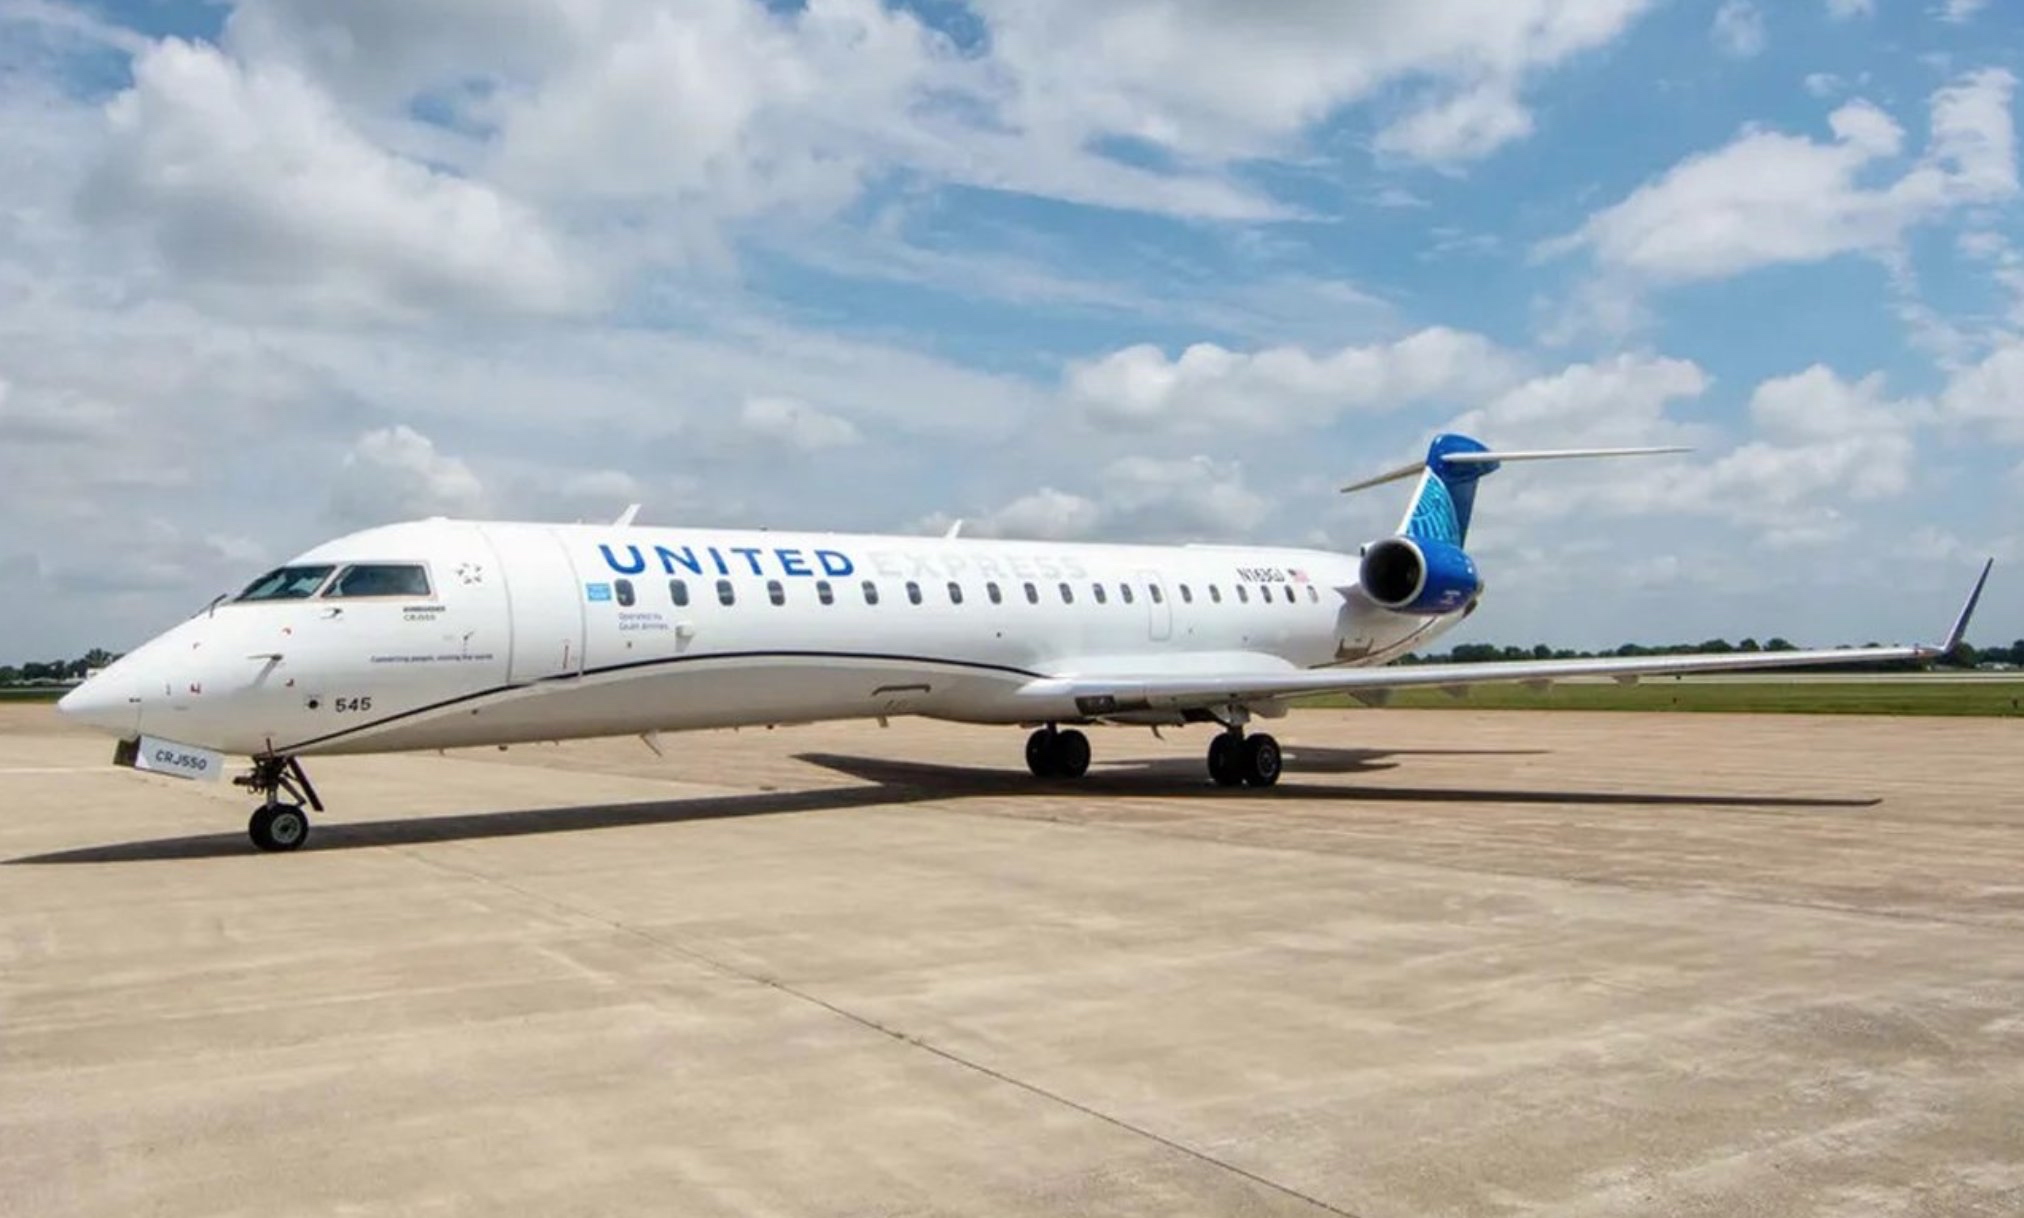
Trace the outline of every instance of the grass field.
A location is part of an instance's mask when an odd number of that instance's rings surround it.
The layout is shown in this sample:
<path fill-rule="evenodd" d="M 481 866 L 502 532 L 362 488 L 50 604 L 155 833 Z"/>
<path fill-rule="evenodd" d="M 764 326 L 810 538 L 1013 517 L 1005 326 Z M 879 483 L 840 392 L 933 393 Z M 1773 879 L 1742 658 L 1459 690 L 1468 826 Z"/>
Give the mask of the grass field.
<path fill-rule="evenodd" d="M 1656 679 L 1629 686 L 1612 683 L 1557 684 L 1543 691 L 1512 685 L 1479 685 L 1459 699 L 1437 689 L 1400 690 L 1389 705 L 1402 708 L 1451 709 L 1641 711 L 1980 716 L 2024 717 L 2024 681 L 1903 682 L 1881 681 L 1842 684 L 1781 681 L 1701 683 Z M 1336 706 L 1357 705 L 1351 698 L 1332 696 L 1309 701 L 1308 705 Z"/>
<path fill-rule="evenodd" d="M 39 701 L 56 702 L 66 690 L 62 689 L 37 687 L 12 687 L 0 686 L 0 701 L 17 702 L 32 702 Z"/>

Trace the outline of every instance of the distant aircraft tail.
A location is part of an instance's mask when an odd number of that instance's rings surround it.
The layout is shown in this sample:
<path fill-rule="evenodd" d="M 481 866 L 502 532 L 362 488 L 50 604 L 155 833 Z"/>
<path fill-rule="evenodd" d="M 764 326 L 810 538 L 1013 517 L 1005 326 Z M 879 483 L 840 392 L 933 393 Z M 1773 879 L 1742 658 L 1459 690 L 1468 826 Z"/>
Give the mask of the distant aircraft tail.
<path fill-rule="evenodd" d="M 1469 436 L 1447 433 L 1434 437 L 1424 458 L 1342 488 L 1344 493 L 1359 491 L 1419 474 L 1419 484 L 1397 531 L 1400 535 L 1416 541 L 1441 541 L 1458 548 L 1463 547 L 1472 518 L 1478 481 L 1505 462 L 1554 459 L 1650 455 L 1688 451 L 1679 447 L 1655 447 L 1512 451 L 1496 452 Z"/>

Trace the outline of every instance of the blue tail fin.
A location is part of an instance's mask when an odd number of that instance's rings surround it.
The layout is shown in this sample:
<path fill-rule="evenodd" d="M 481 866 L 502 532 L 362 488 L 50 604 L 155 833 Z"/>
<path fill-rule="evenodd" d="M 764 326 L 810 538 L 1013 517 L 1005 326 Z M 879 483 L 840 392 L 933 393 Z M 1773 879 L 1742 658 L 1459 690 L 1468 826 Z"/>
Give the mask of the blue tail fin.
<path fill-rule="evenodd" d="M 1472 517 L 1478 479 L 1498 468 L 1496 463 L 1457 464 L 1444 459 L 1455 453 L 1480 453 L 1488 451 L 1485 445 L 1470 437 L 1450 433 L 1437 436 L 1430 444 L 1418 489 L 1399 530 L 1402 535 L 1416 540 L 1445 542 L 1460 547 L 1464 545 Z"/>

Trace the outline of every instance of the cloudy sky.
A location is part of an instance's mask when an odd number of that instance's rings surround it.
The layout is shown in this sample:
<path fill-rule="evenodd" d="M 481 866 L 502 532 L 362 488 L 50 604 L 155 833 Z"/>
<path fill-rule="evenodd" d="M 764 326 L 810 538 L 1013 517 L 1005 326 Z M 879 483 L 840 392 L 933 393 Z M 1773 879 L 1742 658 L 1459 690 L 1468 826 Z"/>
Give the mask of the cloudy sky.
<path fill-rule="evenodd" d="M 1475 538 L 1492 599 L 1460 639 L 1579 644 L 1777 634 L 1819 643 L 1933 634 L 1987 552 L 2003 559 L 1977 638 L 2024 636 L 2024 224 L 2015 143 L 2024 5 L 1987 0 L 547 0 L 0 0 L 0 660 L 129 645 L 316 540 L 374 522 L 438 513 L 595 520 L 641 500 L 646 522 L 927 531 L 962 516 L 973 532 L 1061 538 L 1258 539 L 1350 547 L 1396 522 L 1402 487 L 1343 499 L 1332 487 L 1412 456 L 1434 432 L 1460 425 L 1498 446 L 1690 442 L 1689 458 L 1507 470 L 1486 485 Z"/>

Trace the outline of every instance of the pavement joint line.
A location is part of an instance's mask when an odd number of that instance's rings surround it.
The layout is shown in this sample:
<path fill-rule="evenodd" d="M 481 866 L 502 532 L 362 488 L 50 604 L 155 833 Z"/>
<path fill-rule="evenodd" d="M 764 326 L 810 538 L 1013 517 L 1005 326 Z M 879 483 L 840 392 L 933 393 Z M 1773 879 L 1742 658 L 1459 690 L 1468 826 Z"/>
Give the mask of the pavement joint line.
<path fill-rule="evenodd" d="M 941 804 L 949 811 L 992 819 L 1049 824 L 1306 856 L 1339 858 L 1450 873 L 1486 876 L 1607 889 L 1685 899 L 1713 899 L 1736 904 L 1765 906 L 1868 919 L 1950 926 L 2015 934 L 2024 933 L 2024 926 L 1924 913 L 1862 908 L 1824 902 L 1811 902 L 1724 892 L 1717 889 L 1667 887 L 1614 878 L 1546 875 L 1534 872 L 1466 866 L 1429 860 L 1316 849 L 1293 844 L 1244 841 L 1173 831 L 1141 823 L 1099 822 L 1069 817 L 1038 817 L 959 806 L 967 800 L 959 796 Z"/>
<path fill-rule="evenodd" d="M 1050 1102 L 1339 1218 L 1364 1218 L 1356 1212 L 1333 1204 L 1278 1181 L 1024 1079 L 1015 1076 L 898 1029 L 774 977 L 744 969 L 688 945 L 640 927 L 621 922 L 473 868 L 462 867 L 425 856 L 414 848 L 400 847 L 397 852 L 429 868 L 448 871 L 589 920 L 695 962 L 723 976 L 753 984 L 816 1007 L 903 1046 L 928 1053 L 951 1064 Z"/>

